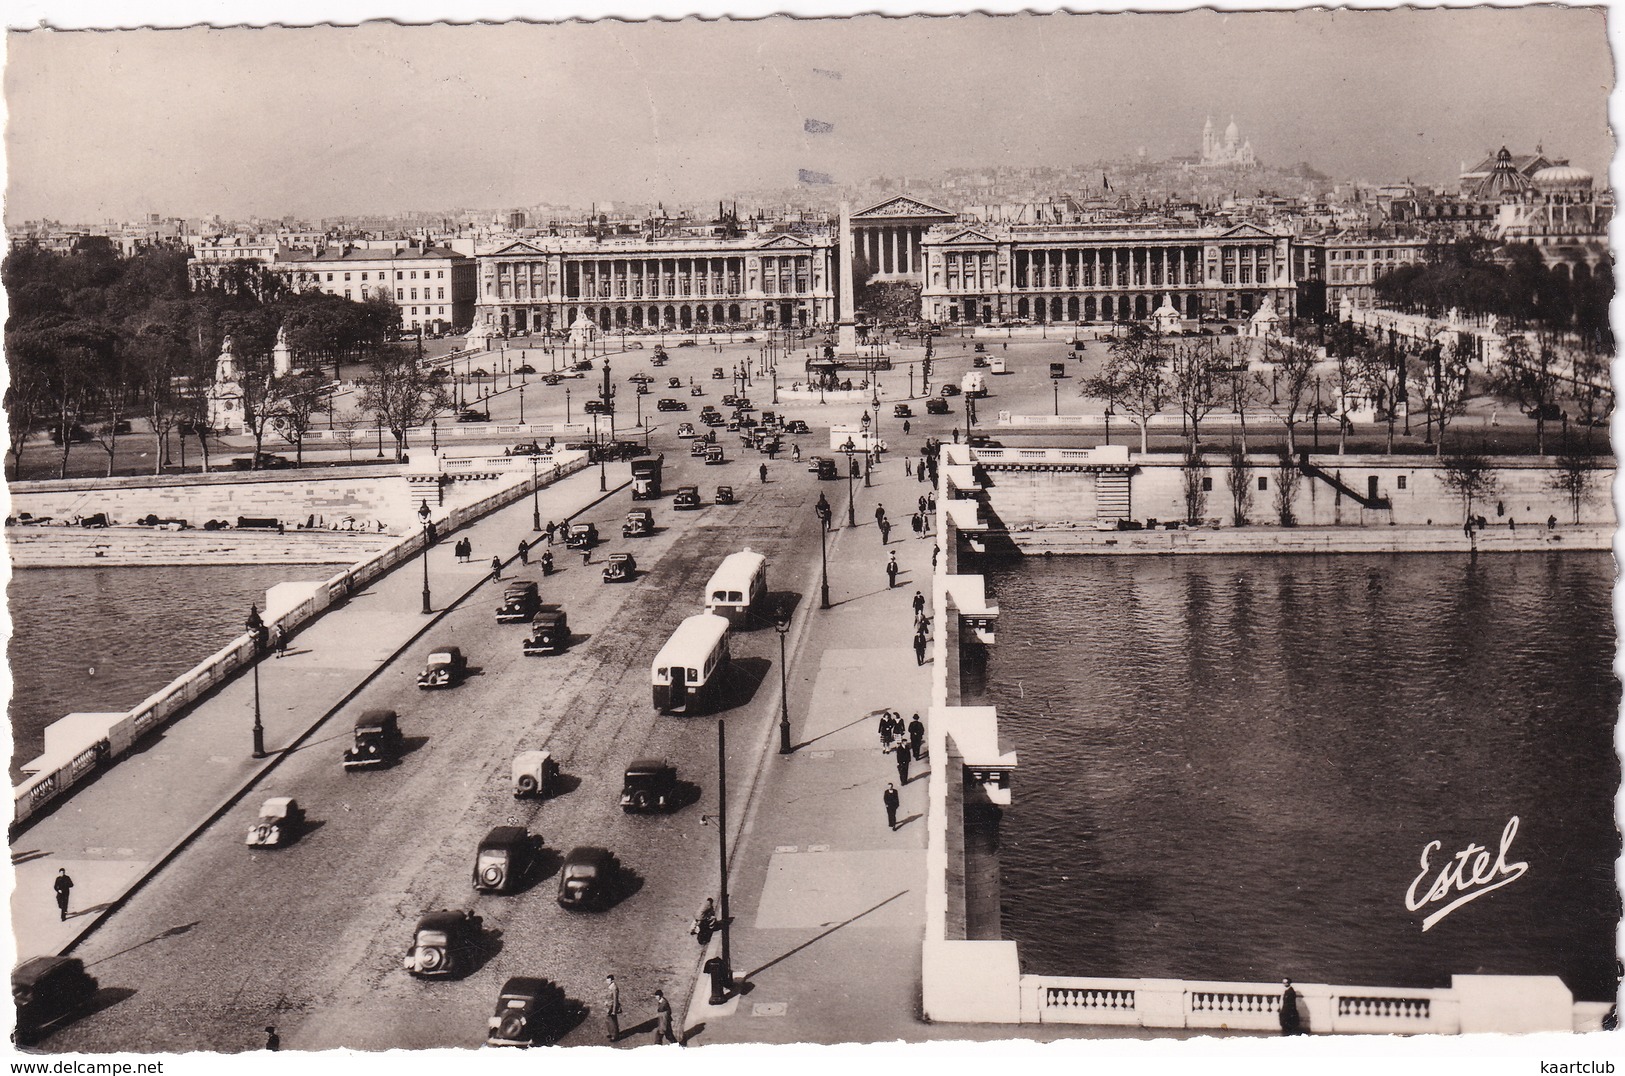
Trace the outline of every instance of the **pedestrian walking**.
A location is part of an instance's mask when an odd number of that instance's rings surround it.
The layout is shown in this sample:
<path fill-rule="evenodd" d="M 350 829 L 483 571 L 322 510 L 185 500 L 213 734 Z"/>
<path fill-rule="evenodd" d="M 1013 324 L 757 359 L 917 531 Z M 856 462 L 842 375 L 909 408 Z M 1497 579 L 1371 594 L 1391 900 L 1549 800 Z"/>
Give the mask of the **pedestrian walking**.
<path fill-rule="evenodd" d="M 883 545 L 889 544 L 889 535 L 891 528 L 890 521 L 883 518 L 879 524 Z"/>
<path fill-rule="evenodd" d="M 917 590 L 912 600 L 912 607 L 917 620 L 922 615 L 925 608 L 926 602 L 921 592 Z"/>
<path fill-rule="evenodd" d="M 897 816 L 900 805 L 900 796 L 894 784 L 888 783 L 883 793 L 883 801 L 887 814 L 889 828 L 894 832 L 897 827 Z"/>
<path fill-rule="evenodd" d="M 910 754 L 909 747 L 904 743 L 899 741 L 893 751 L 898 773 L 898 784 L 906 786 L 909 780 Z"/>
<path fill-rule="evenodd" d="M 924 514 L 927 510 L 927 501 L 926 496 L 922 494 L 918 497 L 917 504 L 918 513 Z"/>
<path fill-rule="evenodd" d="M 913 641 L 913 645 L 917 659 L 917 666 L 923 666 L 927 647 L 927 638 L 923 627 L 917 630 Z"/>
<path fill-rule="evenodd" d="M 907 727 L 912 754 L 915 761 L 920 760 L 922 756 L 925 727 L 918 713 L 915 713 Z"/>
<path fill-rule="evenodd" d="M 61 921 L 65 921 L 67 917 L 71 891 L 74 886 L 74 882 L 64 868 L 60 868 L 58 874 L 53 881 L 53 887 Z"/>
<path fill-rule="evenodd" d="M 911 527 L 917 539 L 923 537 L 923 525 L 921 513 L 917 512 L 911 515 Z"/>
<path fill-rule="evenodd" d="M 287 653 L 287 635 L 283 626 L 279 625 L 272 630 L 271 639 L 271 645 L 278 660 Z"/>
<path fill-rule="evenodd" d="M 927 475 L 927 467 L 925 458 L 922 454 L 915 469 L 915 476 L 920 483 L 925 483 Z"/>
<path fill-rule="evenodd" d="M 274 1026 L 266 1026 L 265 1031 L 266 1037 L 264 1049 L 271 1052 L 277 1052 L 280 1048 L 280 1038 Z"/>
<path fill-rule="evenodd" d="M 934 489 L 927 492 L 927 505 L 926 509 L 927 513 L 935 513 L 936 509 L 936 498 Z"/>
<path fill-rule="evenodd" d="M 933 572 L 936 570 L 938 563 L 938 559 L 940 548 L 937 544 L 933 544 L 932 551 L 932 558 L 931 565 Z"/>
<path fill-rule="evenodd" d="M 895 588 L 898 574 L 900 569 L 894 557 L 887 562 L 885 569 L 888 580 L 888 589 Z"/>
<path fill-rule="evenodd" d="M 909 435 L 911 428 L 910 421 L 905 420 L 902 428 L 905 435 Z"/>
<path fill-rule="evenodd" d="M 880 738 L 883 751 L 889 751 L 892 745 L 894 736 L 890 712 L 882 710 L 878 725 L 878 734 Z"/>
<path fill-rule="evenodd" d="M 518 543 L 517 550 L 519 559 L 522 565 L 528 566 L 528 558 L 530 546 L 526 539 L 521 538 Z"/>
<path fill-rule="evenodd" d="M 606 1039 L 611 1042 L 617 1042 L 621 1036 L 619 1020 L 622 1012 L 622 1004 L 618 985 L 613 974 L 607 974 L 605 978 L 606 983 L 605 994 L 605 1007 Z"/>
<path fill-rule="evenodd" d="M 584 545 L 581 550 L 584 566 L 590 564 L 592 552 L 591 547 Z"/>
<path fill-rule="evenodd" d="M 494 555 L 491 562 L 491 577 L 492 581 L 497 581 L 501 580 L 502 563 L 499 555 Z"/>
<path fill-rule="evenodd" d="M 759 465 L 759 477 L 761 483 L 765 484 L 767 480 L 768 469 L 765 463 Z"/>
<path fill-rule="evenodd" d="M 1282 1036 L 1294 1036 L 1303 1034 L 1301 1018 L 1298 1008 L 1298 994 L 1289 979 L 1282 979 L 1283 990 L 1279 1015 L 1280 1028 Z"/>
<path fill-rule="evenodd" d="M 957 426 L 953 430 L 953 442 L 958 445 L 959 442 L 959 432 Z"/>
<path fill-rule="evenodd" d="M 874 516 L 877 526 L 885 522 L 887 517 L 883 505 L 877 504 L 875 509 Z"/>
<path fill-rule="evenodd" d="M 658 988 L 653 994 L 655 1005 L 655 1017 L 654 1044 L 659 1045 L 669 1041 L 680 1046 L 684 1045 L 682 1038 L 674 1033 L 671 1005 Z"/>

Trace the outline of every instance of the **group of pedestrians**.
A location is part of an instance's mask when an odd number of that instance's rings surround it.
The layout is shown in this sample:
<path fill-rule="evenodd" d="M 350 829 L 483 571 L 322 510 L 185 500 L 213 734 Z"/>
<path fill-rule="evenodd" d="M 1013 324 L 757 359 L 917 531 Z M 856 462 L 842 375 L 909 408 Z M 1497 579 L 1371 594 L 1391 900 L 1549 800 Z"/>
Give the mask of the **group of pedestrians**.
<path fill-rule="evenodd" d="M 680 1046 L 686 1045 L 683 1036 L 675 1032 L 671 1004 L 660 989 L 655 989 L 651 996 L 654 1007 L 654 1044 L 674 1043 Z M 613 1043 L 621 1039 L 620 1019 L 624 1010 L 619 985 L 613 974 L 607 974 L 605 992 L 606 1040 Z"/>
<path fill-rule="evenodd" d="M 882 796 L 887 815 L 889 828 L 895 831 L 898 826 L 897 813 L 900 808 L 899 784 L 905 786 L 909 783 L 911 763 L 924 759 L 926 727 L 917 712 L 906 724 L 898 712 L 886 709 L 879 712 L 878 732 L 882 753 L 891 757 L 897 769 L 897 780 L 895 784 L 888 782 Z"/>

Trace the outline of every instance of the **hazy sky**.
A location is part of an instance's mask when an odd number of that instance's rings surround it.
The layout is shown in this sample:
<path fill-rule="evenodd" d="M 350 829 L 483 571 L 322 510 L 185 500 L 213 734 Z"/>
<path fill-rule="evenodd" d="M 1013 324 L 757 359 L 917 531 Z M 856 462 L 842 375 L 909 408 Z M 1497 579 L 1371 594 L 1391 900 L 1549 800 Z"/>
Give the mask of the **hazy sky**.
<path fill-rule="evenodd" d="M 1267 162 L 1308 161 L 1335 176 L 1449 182 L 1463 160 L 1500 146 L 1565 156 L 1604 179 L 1613 149 L 1605 112 L 1613 76 L 1602 9 L 1499 10 L 1006 16 L 530 25 L 66 32 L 13 32 L 7 36 L 7 221 L 41 217 L 88 221 L 153 212 L 168 215 L 306 215 L 623 200 L 711 200 L 747 187 L 793 185 L 799 168 L 832 174 L 837 182 L 965 165 L 1085 162 L 1146 149 L 1153 158 L 1197 152 L 1203 118 L 1235 119 Z M 807 119 L 834 125 L 829 133 L 806 134 Z"/>

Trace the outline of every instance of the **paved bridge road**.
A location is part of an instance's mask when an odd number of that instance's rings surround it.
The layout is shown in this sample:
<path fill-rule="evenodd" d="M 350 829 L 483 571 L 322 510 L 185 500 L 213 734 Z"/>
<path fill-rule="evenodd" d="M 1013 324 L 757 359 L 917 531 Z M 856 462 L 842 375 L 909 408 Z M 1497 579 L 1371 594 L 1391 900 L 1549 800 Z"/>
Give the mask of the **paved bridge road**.
<path fill-rule="evenodd" d="M 801 465 L 777 461 L 770 484 L 758 483 L 754 452 L 720 467 L 702 467 L 673 443 L 667 446 L 667 488 L 698 482 L 708 503 L 718 482 L 732 483 L 742 503 L 679 514 L 666 497 L 654 504 L 659 533 L 648 539 L 621 540 L 618 527 L 631 498 L 625 490 L 586 513 L 606 539 L 585 569 L 578 555 L 555 546 L 556 575 L 543 583 L 544 600 L 564 602 L 577 640 L 564 656 L 525 658 L 519 650 L 525 628 L 494 623 L 500 586 L 485 586 L 414 646 L 140 892 L 78 951 L 108 991 L 110 1003 L 41 1043 L 50 1052 L 238 1050 L 260 1047 L 265 1024 L 277 1024 L 286 1049 L 472 1046 L 479 1044 L 500 983 L 514 974 L 549 976 L 593 1010 L 563 1041 L 602 1043 L 599 995 L 605 971 L 618 974 L 631 1028 L 652 1013 L 647 994 L 658 986 L 681 1003 L 692 982 L 698 950 L 687 930 L 694 912 L 716 885 L 716 831 L 700 819 L 716 809 L 715 721 L 658 716 L 651 706 L 647 665 L 677 622 L 699 609 L 701 589 L 720 557 L 747 544 L 768 555 L 774 592 L 800 591 L 817 565 L 816 530 L 806 525 L 817 486 Z M 734 635 L 739 704 L 728 712 L 732 811 L 742 809 L 744 786 L 776 721 L 776 633 L 767 625 Z M 415 981 L 399 963 L 418 914 L 443 907 L 473 907 L 487 920 L 485 962 L 459 981 Z M 557 856 L 577 844 L 604 844 L 637 874 L 642 886 L 618 906 L 600 914 L 569 913 L 554 902 Z M 469 881 L 476 842 L 491 825 L 524 822 L 546 838 L 545 876 L 517 896 L 476 895 Z M 624 816 L 617 804 L 622 768 L 639 755 L 665 755 L 699 790 L 698 801 L 669 816 Z M 398 709 L 410 752 L 387 771 L 344 774 L 339 761 L 355 714 L 372 706 Z M 316 825 L 285 850 L 250 851 L 242 838 L 261 800 L 277 793 L 298 796 Z M 555 751 L 573 788 L 545 803 L 512 799 L 508 766 L 515 751 L 541 747 Z M 414 679 L 432 643 L 461 645 L 476 673 L 449 692 L 419 692 Z M 633 584 L 603 585 L 598 571 L 609 551 L 634 552 L 641 574 Z M 540 569 L 515 566 L 506 577 L 540 578 Z"/>

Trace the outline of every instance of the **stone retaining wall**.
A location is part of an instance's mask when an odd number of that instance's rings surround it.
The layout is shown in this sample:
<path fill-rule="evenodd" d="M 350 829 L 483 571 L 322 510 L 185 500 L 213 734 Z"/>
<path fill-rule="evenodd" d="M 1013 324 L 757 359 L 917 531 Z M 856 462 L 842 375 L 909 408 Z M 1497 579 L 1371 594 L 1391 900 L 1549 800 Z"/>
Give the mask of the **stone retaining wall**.
<path fill-rule="evenodd" d="M 213 518 L 235 522 L 239 516 L 280 519 L 290 530 L 314 515 L 322 526 L 348 518 L 375 531 L 377 521 L 396 532 L 417 527 L 413 499 L 399 467 L 371 469 L 368 475 L 343 474 L 331 476 L 304 471 L 141 479 L 123 478 L 47 483 L 18 483 L 10 486 L 11 514 L 68 519 L 106 513 L 112 523 L 131 523 L 148 515 L 185 519 L 196 527 Z"/>
<path fill-rule="evenodd" d="M 399 533 L 291 530 L 282 536 L 272 531 L 227 530 L 210 532 L 201 530 L 172 531 L 135 527 L 94 529 L 41 527 L 12 527 L 5 530 L 6 545 L 13 569 L 166 565 L 352 564 L 372 557 L 399 540 Z"/>

